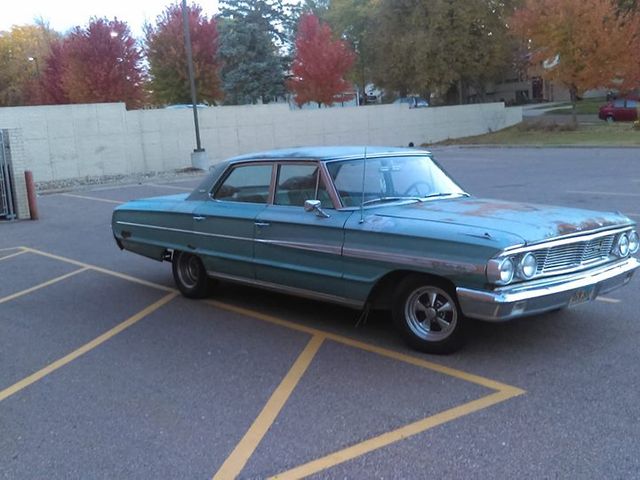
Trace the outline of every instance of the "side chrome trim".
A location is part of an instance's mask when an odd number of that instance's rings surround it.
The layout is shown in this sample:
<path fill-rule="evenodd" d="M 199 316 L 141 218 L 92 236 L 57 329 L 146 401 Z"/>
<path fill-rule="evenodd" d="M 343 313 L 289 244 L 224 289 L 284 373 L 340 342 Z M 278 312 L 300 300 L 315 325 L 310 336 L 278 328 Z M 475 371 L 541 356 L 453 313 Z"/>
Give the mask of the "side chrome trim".
<path fill-rule="evenodd" d="M 155 225 L 143 224 L 128 222 L 120 221 L 115 222 L 120 225 L 133 226 L 142 228 L 146 228 L 154 230 L 167 231 L 203 236 L 208 237 L 220 238 L 224 239 L 246 241 L 253 241 L 253 238 L 242 237 L 202 232 L 168 227 L 163 227 Z"/>
<path fill-rule="evenodd" d="M 577 233 L 553 239 L 550 239 L 520 247 L 510 247 L 504 250 L 498 257 L 505 255 L 512 255 L 520 253 L 532 251 L 585 241 L 589 241 L 595 239 L 611 235 L 616 235 L 623 232 L 629 231 L 634 229 L 634 225 L 630 225 L 619 228 L 600 230 L 594 233 L 588 234 Z"/>
<path fill-rule="evenodd" d="M 414 267 L 418 266 L 429 269 L 435 269 L 446 270 L 458 273 L 472 273 L 484 275 L 485 271 L 485 264 L 479 265 L 467 262 L 460 262 L 424 257 L 370 250 L 350 248 L 343 248 L 343 256 L 348 257 L 385 262 L 400 264 Z"/>
<path fill-rule="evenodd" d="M 339 256 L 342 252 L 342 248 L 339 246 L 332 246 L 320 244 L 303 243 L 297 242 L 275 240 L 257 239 L 253 240 L 257 243 L 264 244 L 309 251 L 325 253 Z"/>
<path fill-rule="evenodd" d="M 236 283 L 262 288 L 280 293 L 289 294 L 315 300 L 319 300 L 359 309 L 364 306 L 365 302 L 346 298 L 299 288 L 285 286 L 278 284 L 232 275 L 209 271 L 207 271 L 208 276 L 218 279 L 230 281 Z"/>
<path fill-rule="evenodd" d="M 258 239 L 219 234 L 210 233 L 195 231 L 145 224 L 134 223 L 132 222 L 117 221 L 116 223 L 120 225 L 146 228 L 154 230 L 167 231 L 217 238 L 232 240 L 249 241 L 263 244 L 267 244 L 302 250 L 320 252 L 335 255 L 341 255 L 343 249 L 339 246 L 331 246 L 320 244 L 315 244 L 274 240 Z"/>

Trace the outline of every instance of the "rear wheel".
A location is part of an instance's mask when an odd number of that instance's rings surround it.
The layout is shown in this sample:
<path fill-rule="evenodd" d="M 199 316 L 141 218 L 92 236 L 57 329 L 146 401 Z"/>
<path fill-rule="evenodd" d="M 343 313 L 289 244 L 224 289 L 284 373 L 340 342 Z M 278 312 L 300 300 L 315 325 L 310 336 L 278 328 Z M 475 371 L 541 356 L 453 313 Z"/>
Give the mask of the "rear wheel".
<path fill-rule="evenodd" d="M 465 320 L 460 309 L 454 292 L 448 285 L 428 277 L 418 276 L 411 276 L 402 281 L 397 288 L 394 299 L 393 308 L 393 318 L 395 324 L 407 342 L 414 348 L 428 353 L 443 354 L 454 352 L 464 344 L 464 326 Z"/>
<path fill-rule="evenodd" d="M 208 278 L 203 264 L 201 260 L 198 256 L 184 252 L 177 251 L 173 253 L 172 264 L 172 269 L 175 283 L 182 294 L 189 298 L 202 298 L 208 295 Z"/>
<path fill-rule="evenodd" d="M 607 124 L 608 123 L 614 123 L 615 119 L 612 115 L 610 115 L 606 117 Z"/>

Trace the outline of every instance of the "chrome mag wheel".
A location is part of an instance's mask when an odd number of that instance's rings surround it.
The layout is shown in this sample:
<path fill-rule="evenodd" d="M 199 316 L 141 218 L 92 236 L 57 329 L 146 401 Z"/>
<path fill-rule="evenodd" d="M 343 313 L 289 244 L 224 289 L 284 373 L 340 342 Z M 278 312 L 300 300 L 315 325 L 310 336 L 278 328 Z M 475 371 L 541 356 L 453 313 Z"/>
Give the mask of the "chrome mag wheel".
<path fill-rule="evenodd" d="M 416 336 L 425 340 L 436 341 L 442 340 L 448 337 L 455 329 L 457 323 L 458 317 L 453 299 L 443 290 L 439 288 L 431 286 L 425 286 L 417 289 L 411 293 L 406 301 L 404 314 L 406 318 L 407 324 Z"/>

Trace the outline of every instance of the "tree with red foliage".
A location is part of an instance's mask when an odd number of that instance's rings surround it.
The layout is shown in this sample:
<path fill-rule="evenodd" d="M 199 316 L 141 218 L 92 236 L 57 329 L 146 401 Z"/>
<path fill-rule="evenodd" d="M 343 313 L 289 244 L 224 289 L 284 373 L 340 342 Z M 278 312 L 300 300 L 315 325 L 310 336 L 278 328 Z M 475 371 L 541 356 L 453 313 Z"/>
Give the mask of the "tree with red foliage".
<path fill-rule="evenodd" d="M 288 88 L 294 93 L 297 106 L 310 102 L 317 102 L 319 107 L 323 104 L 330 105 L 342 99 L 345 92 L 350 89 L 350 84 L 344 78 L 354 63 L 356 57 L 354 53 L 344 41 L 332 39 L 331 28 L 326 24 L 322 24 L 315 15 L 308 13 L 301 16 L 296 42 L 296 54 L 291 68 L 293 77 L 288 83 Z"/>
<path fill-rule="evenodd" d="M 44 67 L 40 79 L 39 97 L 36 102 L 44 104 L 66 104 L 71 103 L 63 86 L 63 80 L 65 60 L 64 41 L 58 40 L 51 43 L 49 55 L 45 58 Z"/>
<path fill-rule="evenodd" d="M 191 104 L 191 99 L 181 6 L 177 3 L 169 6 L 157 19 L 155 26 L 149 24 L 145 25 L 146 51 L 148 59 L 153 99 L 160 104 Z M 200 5 L 192 4 L 186 8 L 189 25 L 193 56 L 194 69 L 198 98 L 213 104 L 223 96 L 219 74 L 220 63 L 217 59 L 218 49 L 218 33 L 216 20 L 203 14 Z"/>
<path fill-rule="evenodd" d="M 65 40 L 62 52 L 62 84 L 64 92 L 72 103 L 88 103 L 124 101 L 128 107 L 139 107 L 143 99 L 143 82 L 142 55 L 126 23 L 117 20 L 97 19 L 91 20 L 86 28 L 76 27 Z"/>

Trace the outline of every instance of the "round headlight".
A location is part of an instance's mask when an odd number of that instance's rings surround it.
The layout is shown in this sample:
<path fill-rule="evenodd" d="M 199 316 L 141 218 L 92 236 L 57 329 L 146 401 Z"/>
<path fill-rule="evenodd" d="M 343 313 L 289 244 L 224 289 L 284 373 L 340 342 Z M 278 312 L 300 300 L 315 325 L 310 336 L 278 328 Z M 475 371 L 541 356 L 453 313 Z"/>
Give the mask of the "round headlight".
<path fill-rule="evenodd" d="M 500 264 L 499 269 L 500 283 L 507 284 L 511 282 L 514 276 L 515 270 L 515 266 L 513 260 L 510 258 L 505 258 Z"/>
<path fill-rule="evenodd" d="M 629 252 L 630 243 L 627 234 L 622 234 L 619 238 L 617 244 L 617 251 L 620 257 L 626 257 Z"/>
<path fill-rule="evenodd" d="M 629 241 L 629 252 L 632 254 L 637 253 L 640 248 L 640 239 L 637 232 L 636 231 L 632 231 L 629 235 L 628 239 Z"/>
<path fill-rule="evenodd" d="M 537 262 L 536 258 L 531 252 L 525 254 L 520 261 L 519 268 L 519 273 L 522 278 L 527 280 L 532 278 L 535 274 L 537 270 Z"/>

